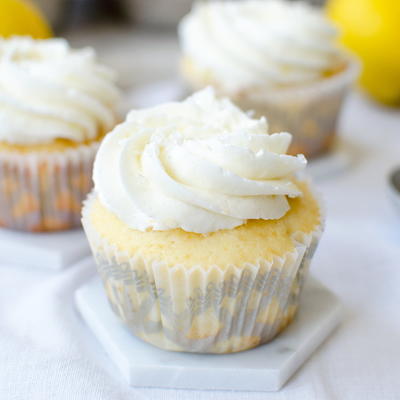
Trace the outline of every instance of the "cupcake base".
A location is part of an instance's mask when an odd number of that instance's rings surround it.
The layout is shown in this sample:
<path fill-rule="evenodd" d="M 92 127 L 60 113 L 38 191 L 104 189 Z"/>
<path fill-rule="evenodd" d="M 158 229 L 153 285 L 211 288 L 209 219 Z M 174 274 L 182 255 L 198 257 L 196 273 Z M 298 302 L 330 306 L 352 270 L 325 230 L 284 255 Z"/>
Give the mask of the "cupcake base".
<path fill-rule="evenodd" d="M 300 304 L 301 311 L 288 329 L 275 340 L 265 346 L 261 346 L 248 352 L 243 352 L 222 356 L 217 356 L 188 353 L 169 353 L 147 344 L 131 335 L 120 322 L 107 303 L 101 281 L 97 277 L 77 290 L 76 297 L 77 307 L 83 318 L 124 378 L 133 386 L 192 389 L 205 390 L 209 389 L 220 390 L 269 391 L 279 390 L 285 382 L 326 338 L 338 324 L 341 314 L 341 306 L 336 297 L 320 284 L 311 278 L 306 282 Z"/>
<path fill-rule="evenodd" d="M 80 216 L 82 203 L 92 186 L 92 168 L 95 156 L 100 142 L 96 141 L 91 143 L 68 149 L 63 151 L 47 152 L 42 151 L 22 152 L 0 150 L 0 227 L 23 231 L 40 232 L 66 230 L 81 227 Z"/>
<path fill-rule="evenodd" d="M 319 222 L 310 233 L 295 232 L 291 238 L 293 249 L 267 260 L 263 258 L 237 265 L 229 263 L 224 268 L 217 265 L 202 266 L 195 263 L 186 266 L 178 263 L 167 265 L 163 262 L 143 256 L 138 252 L 129 253 L 121 250 L 97 232 L 91 221 L 91 210 L 97 198 L 93 193 L 85 204 L 83 211 L 83 224 L 96 261 L 98 271 L 103 281 L 104 287 L 112 309 L 135 335 L 150 343 L 167 350 L 205 353 L 232 353 L 255 347 L 271 340 L 293 320 L 298 308 L 300 294 L 307 271 L 321 232 L 321 226 Z"/>

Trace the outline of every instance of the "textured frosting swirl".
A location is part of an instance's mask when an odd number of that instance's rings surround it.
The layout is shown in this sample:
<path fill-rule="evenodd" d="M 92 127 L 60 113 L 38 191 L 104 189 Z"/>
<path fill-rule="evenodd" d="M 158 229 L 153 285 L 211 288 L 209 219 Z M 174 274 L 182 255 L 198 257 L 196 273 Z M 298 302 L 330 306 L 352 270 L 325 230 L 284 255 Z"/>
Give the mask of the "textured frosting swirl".
<path fill-rule="evenodd" d="M 196 4 L 192 10 L 182 21 L 179 27 L 179 34 L 184 58 L 190 60 L 197 68 L 202 70 L 226 90 L 238 90 L 259 85 L 274 86 L 303 84 L 319 78 L 327 72 L 335 69 L 343 61 L 339 51 L 334 42 L 337 32 L 335 28 L 318 9 L 301 2 L 292 2 L 281 0 L 249 0 L 247 1 L 223 1 L 203 2 Z"/>
<path fill-rule="evenodd" d="M 94 172 L 95 188 L 103 205 L 116 215 L 131 228 L 143 231 L 150 229 L 165 230 L 180 228 L 186 231 L 204 234 L 222 229 L 229 229 L 243 224 L 249 219 L 279 219 L 289 210 L 287 196 L 294 197 L 302 195 L 292 179 L 292 174 L 305 166 L 306 160 L 301 154 L 296 157 L 285 154 L 291 140 L 291 135 L 287 133 L 268 134 L 266 119 L 252 119 L 227 99 L 217 100 L 212 89 L 208 88 L 197 93 L 180 103 L 168 103 L 149 109 L 131 111 L 126 120 L 106 136 L 100 147 L 95 161 Z"/>
<path fill-rule="evenodd" d="M 115 84 L 115 75 L 111 70 L 97 63 L 94 51 L 89 48 L 78 50 L 72 50 L 64 39 L 35 40 L 25 37 L 15 37 L 10 39 L 0 39 L 0 141 L 16 144 L 47 144 L 58 138 L 68 139 L 77 142 L 81 142 L 95 138 L 100 133 L 109 131 L 116 123 L 116 105 L 120 95 Z"/>

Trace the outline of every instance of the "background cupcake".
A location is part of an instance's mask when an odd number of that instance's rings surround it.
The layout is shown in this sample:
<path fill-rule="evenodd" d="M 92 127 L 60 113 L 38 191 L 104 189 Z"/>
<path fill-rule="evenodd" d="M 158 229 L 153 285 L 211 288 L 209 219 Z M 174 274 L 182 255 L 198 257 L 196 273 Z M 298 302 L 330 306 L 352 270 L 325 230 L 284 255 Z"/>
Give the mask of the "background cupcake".
<path fill-rule="evenodd" d="M 322 220 L 320 208 L 307 183 L 295 180 L 294 174 L 306 165 L 305 157 L 285 155 L 292 136 L 287 133 L 268 135 L 265 119 L 252 119 L 226 99 L 217 100 L 212 90 L 205 90 L 194 95 L 181 103 L 170 103 L 130 113 L 126 122 L 116 127 L 103 141 L 96 158 L 94 172 L 95 190 L 83 207 L 83 223 L 112 309 L 137 336 L 161 348 L 179 351 L 221 353 L 241 351 L 269 341 L 290 323 L 296 312 L 303 280 L 320 234 Z"/>
<path fill-rule="evenodd" d="M 63 39 L 35 40 L 24 37 L 15 37 L 10 39 L 0 39 L 0 226 L 29 231 L 49 231 L 79 227 L 81 203 L 91 188 L 91 173 L 94 156 L 101 140 L 106 132 L 113 128 L 117 120 L 116 107 L 119 96 L 114 73 L 98 63 L 92 49 L 72 50 Z"/>
<path fill-rule="evenodd" d="M 318 155 L 331 148 L 334 136 L 336 120 L 345 95 L 358 73 L 358 68 L 352 59 L 336 46 L 337 31 L 319 10 L 304 3 L 279 0 L 251 0 L 242 2 L 230 1 L 202 2 L 195 5 L 192 11 L 180 22 L 179 33 L 182 51 L 182 73 L 193 90 L 212 84 L 220 95 L 227 95 L 244 110 L 254 110 L 257 116 L 267 116 L 272 131 L 287 130 L 293 134 L 292 153 L 302 153 L 310 157 Z"/>

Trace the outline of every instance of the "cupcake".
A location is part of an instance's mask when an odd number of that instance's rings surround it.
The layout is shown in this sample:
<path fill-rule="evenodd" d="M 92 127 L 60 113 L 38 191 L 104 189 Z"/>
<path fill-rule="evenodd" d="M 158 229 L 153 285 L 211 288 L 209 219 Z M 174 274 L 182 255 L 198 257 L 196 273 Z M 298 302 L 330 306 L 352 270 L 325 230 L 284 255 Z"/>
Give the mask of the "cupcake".
<path fill-rule="evenodd" d="M 266 116 L 272 131 L 290 131 L 293 135 L 293 141 L 289 150 L 291 154 L 303 153 L 308 157 L 315 157 L 331 149 L 335 136 L 336 122 L 343 100 L 358 73 L 358 64 L 342 50 L 336 46 L 337 31 L 319 10 L 305 3 L 280 0 L 252 0 L 240 2 L 230 1 L 202 2 L 195 5 L 191 12 L 180 22 L 179 33 L 182 51 L 182 73 L 190 88 L 196 90 L 212 84 L 219 95 L 228 96 L 242 109 L 255 111 L 255 117 Z"/>
<path fill-rule="evenodd" d="M 81 203 L 92 187 L 91 173 L 95 154 L 104 135 L 115 126 L 117 119 L 116 107 L 119 96 L 114 73 L 97 62 L 93 49 L 72 50 L 66 41 L 61 39 L 35 40 L 25 37 L 14 37 L 10 39 L 0 39 L 0 226 L 25 231 L 51 231 L 68 229 L 80 226 Z"/>
<path fill-rule="evenodd" d="M 268 134 L 266 119 L 253 119 L 226 99 L 217 99 L 212 89 L 205 89 L 183 101 L 130 112 L 125 122 L 118 126 L 104 139 L 97 154 L 94 169 L 95 188 L 84 204 L 82 221 L 112 310 L 137 337 L 163 349 L 188 352 L 227 353 L 248 349 L 269 341 L 286 327 L 295 316 L 304 279 L 321 231 L 322 221 L 320 206 L 308 182 L 299 179 L 298 173 L 307 164 L 303 155 L 291 156 L 285 154 L 292 137 L 287 133 Z"/>

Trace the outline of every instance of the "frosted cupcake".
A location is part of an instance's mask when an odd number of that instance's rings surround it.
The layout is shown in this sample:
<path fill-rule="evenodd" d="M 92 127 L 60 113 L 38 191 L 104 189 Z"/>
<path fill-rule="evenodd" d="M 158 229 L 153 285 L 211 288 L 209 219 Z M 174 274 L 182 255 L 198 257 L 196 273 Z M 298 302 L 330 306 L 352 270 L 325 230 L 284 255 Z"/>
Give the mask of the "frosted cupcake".
<path fill-rule="evenodd" d="M 15 37 L 10 39 L 0 39 L 0 226 L 27 231 L 50 231 L 73 228 L 80 225 L 81 203 L 92 187 L 91 173 L 95 153 L 104 134 L 115 126 L 117 118 L 116 105 L 119 96 L 113 71 L 97 63 L 93 49 L 72 50 L 63 39 L 35 40 L 24 37 Z"/>
<path fill-rule="evenodd" d="M 298 181 L 293 175 L 307 164 L 303 156 L 289 156 L 285 154 L 292 137 L 287 133 L 267 134 L 266 119 L 252 119 L 226 99 L 217 100 L 211 89 L 199 92 L 181 103 L 170 103 L 130 113 L 125 122 L 115 128 L 103 141 L 96 158 L 94 170 L 95 190 L 84 205 L 83 222 L 112 309 L 138 337 L 163 349 L 179 351 L 221 353 L 241 351 L 269 341 L 289 324 L 297 311 L 302 284 L 321 231 L 321 215 L 319 206 L 307 182 Z"/>
<path fill-rule="evenodd" d="M 343 100 L 358 72 L 358 65 L 335 44 L 337 31 L 319 10 L 304 3 L 279 0 L 252 0 L 248 1 L 218 1 L 198 3 L 180 24 L 179 33 L 182 51 L 182 72 L 190 87 L 195 90 L 212 84 L 219 94 L 228 96 L 244 110 L 254 110 L 257 117 L 266 116 L 273 131 L 287 130 L 293 134 L 293 142 L 290 150 L 291 154 L 303 153 L 309 157 L 314 157 L 330 149 L 333 142 L 336 122 Z"/>

